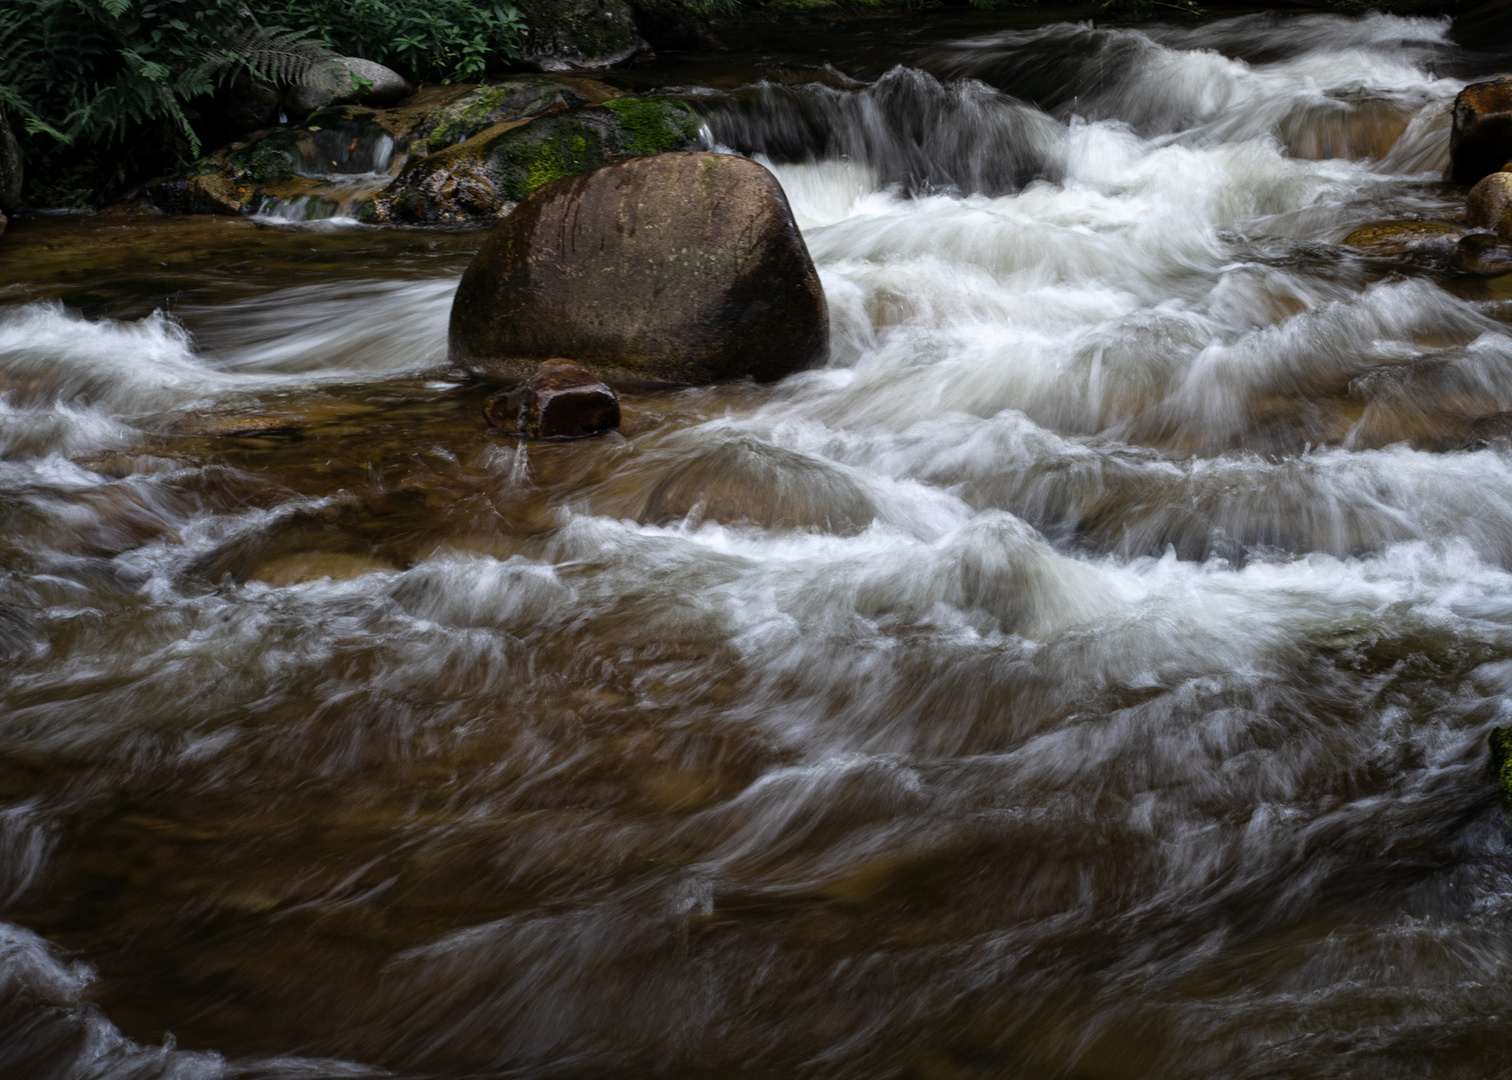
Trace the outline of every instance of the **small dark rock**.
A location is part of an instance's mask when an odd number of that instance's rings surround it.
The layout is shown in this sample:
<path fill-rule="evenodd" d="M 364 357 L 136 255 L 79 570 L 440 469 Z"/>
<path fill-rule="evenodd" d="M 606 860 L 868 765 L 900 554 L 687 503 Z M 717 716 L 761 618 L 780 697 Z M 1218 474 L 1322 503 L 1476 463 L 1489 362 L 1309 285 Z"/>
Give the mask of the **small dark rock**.
<path fill-rule="evenodd" d="M 528 380 L 516 387 L 493 395 L 484 405 L 484 416 L 490 425 L 508 434 L 543 440 L 564 440 L 588 437 L 616 429 L 620 422 L 620 407 L 615 393 L 587 370 L 569 360 L 553 359 L 540 364 Z"/>
<path fill-rule="evenodd" d="M 1512 248 L 1493 233 L 1476 233 L 1463 237 L 1456 246 L 1451 259 L 1451 266 L 1460 272 L 1485 276 L 1498 276 L 1512 272 Z"/>
<path fill-rule="evenodd" d="M 1455 99 L 1450 145 L 1449 181 L 1469 185 L 1500 168 L 1512 155 L 1512 77 L 1504 76 L 1494 80 L 1472 84 L 1464 88 Z"/>

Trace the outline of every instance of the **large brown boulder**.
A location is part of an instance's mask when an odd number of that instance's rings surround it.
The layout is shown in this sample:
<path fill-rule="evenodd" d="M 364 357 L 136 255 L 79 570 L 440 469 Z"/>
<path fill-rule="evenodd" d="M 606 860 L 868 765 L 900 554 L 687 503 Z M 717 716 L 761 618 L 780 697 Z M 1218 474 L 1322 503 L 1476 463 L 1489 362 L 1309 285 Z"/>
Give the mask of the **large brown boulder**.
<path fill-rule="evenodd" d="M 1454 183 L 1471 185 L 1492 172 L 1499 171 L 1512 156 L 1512 77 L 1504 76 L 1494 80 L 1468 85 L 1455 99 L 1450 145 L 1450 165 L 1448 179 Z"/>
<path fill-rule="evenodd" d="M 565 356 L 585 366 L 607 384 L 618 389 L 701 384 L 746 377 L 768 382 L 823 361 L 829 348 L 827 308 L 816 271 L 778 181 L 767 169 L 746 158 L 705 152 L 683 152 L 639 158 L 551 182 L 532 193 L 495 229 L 464 273 L 450 316 L 450 359 L 481 377 L 511 381 L 527 378 L 542 359 Z"/>

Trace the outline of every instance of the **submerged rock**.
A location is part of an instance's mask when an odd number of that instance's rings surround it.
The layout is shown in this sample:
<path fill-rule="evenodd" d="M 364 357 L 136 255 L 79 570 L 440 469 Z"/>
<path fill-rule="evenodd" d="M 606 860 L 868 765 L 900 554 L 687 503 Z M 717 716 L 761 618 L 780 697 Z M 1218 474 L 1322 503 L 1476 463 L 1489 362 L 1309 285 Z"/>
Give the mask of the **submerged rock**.
<path fill-rule="evenodd" d="M 216 173 L 202 173 L 197 175 L 154 182 L 148 190 L 152 203 L 167 213 L 240 215 L 254 211 L 258 195 L 257 188 L 234 177 Z"/>
<path fill-rule="evenodd" d="M 1427 221 L 1395 221 L 1375 223 L 1356 229 L 1344 238 L 1343 244 L 1379 256 L 1425 255 L 1446 259 L 1451 255 L 1457 242 L 1467 231 L 1465 227 L 1454 223 Z"/>
<path fill-rule="evenodd" d="M 355 57 L 341 57 L 331 64 L 324 84 L 305 82 L 297 84 L 286 97 L 285 103 L 291 112 L 303 115 L 328 105 L 359 103 L 377 106 L 395 105 L 413 93 L 413 87 L 398 72 L 372 61 Z"/>
<path fill-rule="evenodd" d="M 1451 182 L 1469 185 L 1496 171 L 1512 158 L 1512 77 L 1503 76 L 1494 80 L 1472 84 L 1464 88 L 1455 99 L 1450 146 L 1450 165 L 1448 178 Z"/>
<path fill-rule="evenodd" d="M 1321 104 L 1301 108 L 1284 118 L 1279 127 L 1279 133 L 1291 156 L 1312 160 L 1341 158 L 1353 160 L 1385 157 L 1406 129 L 1414 111 L 1398 102 L 1368 99 L 1354 102 L 1328 100 Z"/>
<path fill-rule="evenodd" d="M 1455 247 L 1451 260 L 1451 266 L 1460 272 L 1485 276 L 1498 276 L 1512 272 L 1512 247 L 1495 234 L 1485 233 L 1475 233 L 1463 237 Z"/>
<path fill-rule="evenodd" d="M 726 523 L 748 522 L 766 528 L 805 529 L 851 536 L 870 525 L 878 511 L 871 498 L 839 466 L 748 436 L 737 436 L 716 447 L 694 453 L 668 471 L 648 493 L 635 516 L 642 521 L 659 525 L 685 519 Z"/>
<path fill-rule="evenodd" d="M 542 363 L 528 379 L 517 387 L 496 394 L 485 403 L 484 414 L 489 424 L 508 434 L 543 440 L 568 440 L 602 434 L 617 428 L 620 422 L 620 407 L 615 393 L 583 367 L 565 359 L 553 359 Z"/>
<path fill-rule="evenodd" d="M 696 385 L 747 377 L 766 382 L 821 362 L 828 353 L 828 316 L 820 281 L 780 185 L 769 171 L 747 158 L 703 152 L 664 154 L 625 162 L 548 184 L 531 194 L 489 237 L 465 272 L 453 304 L 449 337 L 450 359 L 481 377 L 511 380 L 526 378 L 541 359 L 569 355 L 612 387 Z"/>

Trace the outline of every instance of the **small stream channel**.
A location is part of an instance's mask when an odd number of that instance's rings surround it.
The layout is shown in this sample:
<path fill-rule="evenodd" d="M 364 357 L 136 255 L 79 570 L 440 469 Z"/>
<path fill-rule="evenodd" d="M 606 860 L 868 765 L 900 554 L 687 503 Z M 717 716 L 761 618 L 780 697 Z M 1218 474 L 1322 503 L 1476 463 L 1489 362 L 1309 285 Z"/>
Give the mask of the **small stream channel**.
<path fill-rule="evenodd" d="M 445 365 L 448 305 L 480 233 L 202 217 L 19 221 L 0 248 L 0 1076 L 78 1080 L 317 1080 L 321 1078 L 1264 1078 L 1501 1076 L 1512 1052 L 1512 853 L 1485 751 L 1488 730 L 1512 716 L 1512 283 L 1364 256 L 1339 241 L 1372 220 L 1456 217 L 1465 196 L 1441 182 L 1453 95 L 1507 61 L 1450 43 L 1447 20 L 1266 14 L 1143 27 L 937 13 L 833 28 L 760 27 L 731 51 L 608 75 L 617 86 L 692 94 L 712 145 L 766 161 L 785 186 L 828 295 L 834 346 L 829 365 L 779 382 L 626 396 L 620 433 L 575 444 L 520 444 L 484 429 L 482 388 Z"/>

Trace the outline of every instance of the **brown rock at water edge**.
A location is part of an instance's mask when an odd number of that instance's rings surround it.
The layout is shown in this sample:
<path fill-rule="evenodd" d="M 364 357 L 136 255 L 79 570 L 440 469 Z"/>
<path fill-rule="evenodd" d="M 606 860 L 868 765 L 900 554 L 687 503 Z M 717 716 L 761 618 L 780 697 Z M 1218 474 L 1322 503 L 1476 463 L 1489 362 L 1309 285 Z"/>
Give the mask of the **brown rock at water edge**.
<path fill-rule="evenodd" d="M 552 182 L 531 193 L 495 229 L 465 272 L 450 313 L 450 359 L 482 378 L 525 380 L 541 360 L 568 355 L 609 386 L 620 388 L 699 385 L 740 378 L 771 381 L 824 361 L 829 348 L 827 307 L 817 273 L 778 181 L 768 170 L 747 158 L 704 152 L 683 152 L 638 158 Z"/>
<path fill-rule="evenodd" d="M 1492 231 L 1506 237 L 1512 228 L 1509 212 L 1512 208 L 1512 173 L 1505 171 L 1496 171 L 1485 176 L 1472 187 L 1467 198 L 1466 222 L 1471 229 L 1477 231 Z"/>
<path fill-rule="evenodd" d="M 1493 233 L 1476 233 L 1464 237 L 1456 246 L 1451 259 L 1451 266 L 1460 272 L 1484 276 L 1497 276 L 1512 273 L 1512 248 Z"/>
<path fill-rule="evenodd" d="M 507 434 L 542 440 L 568 440 L 602 434 L 617 428 L 620 422 L 619 402 L 613 391 L 582 367 L 568 360 L 553 359 L 540 364 L 530 378 L 518 386 L 494 395 L 484 404 L 484 415 L 489 424 Z"/>
<path fill-rule="evenodd" d="M 1459 239 L 1466 233 L 1465 227 L 1454 223 L 1430 221 L 1395 221 L 1370 224 L 1354 230 L 1343 239 L 1343 244 L 1378 256 L 1397 256 L 1410 255 L 1448 257 Z"/>
<path fill-rule="evenodd" d="M 1470 185 L 1489 174 L 1500 170 L 1503 163 L 1512 158 L 1512 77 L 1504 76 L 1494 80 L 1472 84 L 1464 88 L 1455 99 L 1450 145 L 1450 163 L 1448 179 L 1454 183 Z"/>

